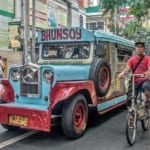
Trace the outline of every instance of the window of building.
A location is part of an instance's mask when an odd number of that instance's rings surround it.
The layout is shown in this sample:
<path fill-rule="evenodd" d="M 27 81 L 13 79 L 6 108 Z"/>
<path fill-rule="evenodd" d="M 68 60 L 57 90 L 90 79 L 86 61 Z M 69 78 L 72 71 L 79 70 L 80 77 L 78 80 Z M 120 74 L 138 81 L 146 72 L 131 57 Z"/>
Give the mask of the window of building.
<path fill-rule="evenodd" d="M 104 22 L 97 22 L 97 28 L 103 30 L 104 30 Z"/>
<path fill-rule="evenodd" d="M 92 24 L 91 22 L 89 26 L 90 30 L 95 30 L 96 28 L 96 22 L 92 22 Z"/>
<path fill-rule="evenodd" d="M 87 29 L 92 30 L 101 29 L 99 30 L 104 30 L 104 22 L 90 22 L 92 23 L 87 23 L 86 25 Z"/>
<path fill-rule="evenodd" d="M 80 27 L 83 27 L 83 17 L 84 16 L 80 15 Z"/>

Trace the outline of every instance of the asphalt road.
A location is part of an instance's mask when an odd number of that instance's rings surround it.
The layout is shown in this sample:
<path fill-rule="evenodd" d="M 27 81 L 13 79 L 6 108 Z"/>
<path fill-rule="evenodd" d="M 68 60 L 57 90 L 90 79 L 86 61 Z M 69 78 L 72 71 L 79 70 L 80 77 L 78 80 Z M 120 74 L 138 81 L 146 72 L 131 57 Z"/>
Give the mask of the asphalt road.
<path fill-rule="evenodd" d="M 39 132 L 19 141 L 12 144 L 8 145 L 9 139 L 13 140 L 14 138 L 26 133 L 30 131 L 21 130 L 9 132 L 4 129 L 0 126 L 0 148 L 4 143 L 7 145 L 1 148 L 3 150 L 57 150 L 131 150 L 150 150 L 150 131 L 144 133 L 139 122 L 136 142 L 134 146 L 129 146 L 126 140 L 125 131 L 125 120 L 127 112 L 124 108 L 120 108 L 113 111 L 102 116 L 96 115 L 94 111 L 91 113 L 89 121 L 87 130 L 84 135 L 84 136 L 76 140 L 70 140 L 68 139 L 64 136 L 60 127 L 54 127 L 52 132 L 50 133 Z"/>

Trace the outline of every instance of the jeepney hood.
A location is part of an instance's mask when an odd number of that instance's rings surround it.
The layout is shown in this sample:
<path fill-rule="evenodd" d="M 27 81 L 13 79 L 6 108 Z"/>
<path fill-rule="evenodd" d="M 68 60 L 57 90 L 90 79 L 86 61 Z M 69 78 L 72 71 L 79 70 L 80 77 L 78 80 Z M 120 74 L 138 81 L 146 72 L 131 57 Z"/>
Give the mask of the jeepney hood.
<path fill-rule="evenodd" d="M 66 81 L 70 80 L 68 81 L 79 80 L 88 80 L 89 76 L 90 65 L 86 65 L 88 64 L 84 65 L 80 66 L 82 65 L 49 65 L 45 66 L 45 65 L 42 67 L 50 68 L 50 70 L 52 70 L 54 74 L 54 82 L 61 81 Z"/>
<path fill-rule="evenodd" d="M 63 81 L 79 81 L 88 80 L 89 76 L 90 65 L 88 64 L 83 64 L 81 65 L 77 64 L 73 65 L 65 64 L 62 65 L 58 64 L 54 64 L 50 65 L 46 64 L 33 64 L 31 63 L 18 68 L 11 68 L 10 71 L 9 76 L 9 80 L 14 90 L 15 99 L 15 103 L 16 102 L 20 104 L 23 103 L 30 104 L 39 104 L 39 108 L 42 105 L 47 105 L 50 101 L 50 97 L 51 87 L 55 87 L 56 82 Z M 48 72 L 52 72 L 53 76 L 52 84 L 48 84 L 50 83 L 45 80 L 46 75 L 44 75 Z M 20 78 L 17 78 L 16 73 L 20 74 Z"/>

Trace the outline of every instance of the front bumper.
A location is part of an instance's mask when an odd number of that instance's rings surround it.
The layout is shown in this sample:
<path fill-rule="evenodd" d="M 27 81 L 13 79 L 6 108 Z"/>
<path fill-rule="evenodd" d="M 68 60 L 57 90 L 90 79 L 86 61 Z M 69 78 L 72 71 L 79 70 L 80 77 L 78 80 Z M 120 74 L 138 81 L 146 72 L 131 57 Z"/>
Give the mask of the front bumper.
<path fill-rule="evenodd" d="M 35 106 L 31 107 L 31 104 L 29 108 L 27 104 L 23 104 L 19 105 L 16 103 L 6 103 L 4 104 L 0 104 L 0 122 L 1 124 L 5 124 L 17 126 L 29 129 L 33 129 L 38 130 L 50 132 L 51 130 L 51 121 L 50 114 L 46 106 L 39 108 Z M 12 123 L 12 120 L 16 120 L 14 121 Z M 22 119 L 23 117 L 23 121 Z"/>

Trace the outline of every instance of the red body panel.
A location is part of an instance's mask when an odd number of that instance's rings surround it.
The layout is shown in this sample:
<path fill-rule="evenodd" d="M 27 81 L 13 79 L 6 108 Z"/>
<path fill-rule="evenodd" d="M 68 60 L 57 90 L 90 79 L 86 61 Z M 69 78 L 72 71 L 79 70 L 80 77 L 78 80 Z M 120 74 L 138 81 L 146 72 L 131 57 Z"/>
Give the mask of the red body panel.
<path fill-rule="evenodd" d="M 51 122 L 50 115 L 48 111 L 44 111 L 35 109 L 19 107 L 15 107 L 5 104 L 1 104 L 0 109 L 0 122 L 3 124 L 9 124 L 9 120 L 8 119 L 10 114 L 16 115 L 19 116 L 23 116 L 28 118 L 28 122 L 26 127 L 23 128 L 26 128 L 38 130 L 45 131 L 50 131 L 51 129 Z"/>
<path fill-rule="evenodd" d="M 6 102 L 10 102 L 14 101 L 14 93 L 13 89 L 8 80 L 1 80 L 0 83 L 0 100 L 2 100 Z"/>
<path fill-rule="evenodd" d="M 51 108 L 53 108 L 56 104 L 62 100 L 64 100 L 68 98 L 74 94 L 82 90 L 86 90 L 88 91 L 90 96 L 91 96 L 92 103 L 96 106 L 97 102 L 97 98 L 94 85 L 93 81 L 72 81 L 68 82 L 60 82 L 56 83 L 56 84 L 53 88 L 51 92 Z"/>
<path fill-rule="evenodd" d="M 41 110 L 37 108 L 36 109 L 30 108 L 32 107 L 25 106 L 25 104 L 19 104 L 19 106 L 14 103 L 1 104 L 0 107 L 0 123 L 5 124 L 9 124 L 9 119 L 8 119 L 10 114 L 18 116 L 23 116 L 28 118 L 28 122 L 26 128 L 44 131 L 51 131 L 51 114 L 52 110 L 57 103 L 63 100 L 67 99 L 78 92 L 83 90 L 89 92 L 90 97 L 91 95 L 91 100 L 94 105 L 98 104 L 97 103 L 97 98 L 94 85 L 92 81 L 74 81 L 70 82 L 58 82 L 51 90 L 51 100 L 49 109 L 45 110 Z M 8 85 L 7 89 L 5 86 L 6 93 L 7 93 L 9 89 L 12 90 L 11 89 Z M 11 92 L 11 100 L 12 98 L 13 93 Z M 7 100 L 9 98 L 6 94 L 7 97 L 6 96 Z M 28 105 L 30 106 L 30 104 L 26 104 Z"/>

